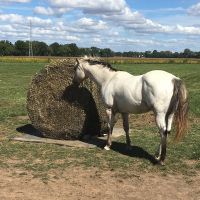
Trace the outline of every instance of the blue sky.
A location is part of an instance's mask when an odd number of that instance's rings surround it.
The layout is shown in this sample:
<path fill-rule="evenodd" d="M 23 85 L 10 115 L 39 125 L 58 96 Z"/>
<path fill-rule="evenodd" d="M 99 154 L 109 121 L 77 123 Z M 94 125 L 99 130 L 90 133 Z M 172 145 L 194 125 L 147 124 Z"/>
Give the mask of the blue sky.
<path fill-rule="evenodd" d="M 54 42 L 58 42 L 63 44 L 68 43 L 75 43 L 80 47 L 89 47 L 94 46 L 102 48 L 110 48 L 116 51 L 132 51 L 161 50 L 182 51 L 186 48 L 196 51 L 200 51 L 200 16 L 200 0 L 168 0 L 164 1 L 160 0 L 86 0 L 0 0 L 0 40 L 7 40 L 14 42 L 17 40 L 29 40 L 29 23 L 32 22 L 32 34 L 33 40 L 43 41 L 49 44 Z"/>

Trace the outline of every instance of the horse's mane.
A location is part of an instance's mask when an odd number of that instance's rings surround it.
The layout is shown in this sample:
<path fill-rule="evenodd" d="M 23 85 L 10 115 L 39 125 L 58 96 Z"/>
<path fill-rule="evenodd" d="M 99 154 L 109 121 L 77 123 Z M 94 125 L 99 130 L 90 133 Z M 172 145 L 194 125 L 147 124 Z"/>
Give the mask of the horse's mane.
<path fill-rule="evenodd" d="M 112 71 L 117 71 L 117 69 L 113 68 L 110 63 L 109 63 L 102 61 L 98 58 L 87 58 L 83 60 L 87 61 L 90 65 L 100 65 L 106 68 L 107 68 Z"/>

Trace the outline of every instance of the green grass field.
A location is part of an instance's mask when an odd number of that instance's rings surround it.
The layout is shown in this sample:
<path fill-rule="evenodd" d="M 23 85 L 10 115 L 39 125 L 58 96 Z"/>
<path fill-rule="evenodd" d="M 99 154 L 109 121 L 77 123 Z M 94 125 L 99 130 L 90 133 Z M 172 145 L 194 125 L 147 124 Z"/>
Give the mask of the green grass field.
<path fill-rule="evenodd" d="M 155 171 L 163 174 L 168 173 L 182 173 L 187 175 L 195 174 L 195 170 L 200 170 L 200 107 L 199 103 L 200 95 L 200 64 L 146 64 L 116 65 L 115 67 L 121 70 L 127 71 L 134 74 L 141 74 L 154 69 L 161 69 L 172 73 L 182 78 L 185 82 L 189 91 L 190 101 L 190 111 L 189 118 L 190 124 L 187 136 L 181 142 L 177 144 L 173 142 L 173 134 L 168 137 L 168 147 L 166 165 L 162 167 L 154 165 L 150 162 L 159 143 L 159 135 L 155 124 L 148 126 L 140 125 L 134 126 L 134 119 L 132 125 L 133 131 L 131 135 L 133 150 L 128 153 L 125 149 L 125 137 L 122 137 L 117 141 L 113 143 L 113 150 L 106 152 L 99 148 L 93 149 L 85 149 L 65 148 L 54 145 L 14 142 L 8 139 L 20 133 L 16 132 L 16 128 L 31 122 L 25 116 L 27 116 L 26 107 L 26 92 L 33 75 L 43 67 L 46 63 L 18 63 L 0 62 L 0 168 L 9 168 L 14 169 L 16 168 L 30 171 L 36 176 L 40 176 L 44 178 L 48 178 L 48 171 L 52 169 L 62 170 L 70 166 L 95 167 L 108 170 L 116 170 L 124 176 L 130 176 L 136 171 Z"/>

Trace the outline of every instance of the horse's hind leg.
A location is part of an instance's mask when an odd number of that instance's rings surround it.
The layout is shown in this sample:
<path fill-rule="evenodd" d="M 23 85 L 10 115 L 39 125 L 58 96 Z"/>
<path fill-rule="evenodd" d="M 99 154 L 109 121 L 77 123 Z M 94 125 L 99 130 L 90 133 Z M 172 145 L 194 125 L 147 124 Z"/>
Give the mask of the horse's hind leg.
<path fill-rule="evenodd" d="M 170 133 L 171 129 L 174 116 L 174 113 L 173 113 L 171 114 L 170 114 L 166 120 L 167 122 L 167 133 Z"/>
<path fill-rule="evenodd" d="M 160 113 L 156 114 L 156 122 L 159 129 L 161 139 L 158 152 L 156 156 L 156 159 L 161 163 L 159 164 L 164 164 L 164 161 L 166 156 L 166 152 L 167 138 L 167 130 L 165 117 L 165 113 Z"/>
<path fill-rule="evenodd" d="M 105 147 L 103 148 L 106 150 L 110 150 L 110 149 L 112 142 L 111 138 L 114 125 L 115 121 L 115 114 L 111 108 L 107 109 L 106 111 L 108 119 L 108 127 L 109 131 L 107 137 L 107 142 Z"/>
<path fill-rule="evenodd" d="M 127 149 L 129 149 L 130 151 L 131 147 L 131 142 L 129 134 L 129 120 L 128 122 L 129 115 L 127 113 L 123 113 L 122 115 L 123 121 L 123 127 L 126 134 L 126 139 Z"/>

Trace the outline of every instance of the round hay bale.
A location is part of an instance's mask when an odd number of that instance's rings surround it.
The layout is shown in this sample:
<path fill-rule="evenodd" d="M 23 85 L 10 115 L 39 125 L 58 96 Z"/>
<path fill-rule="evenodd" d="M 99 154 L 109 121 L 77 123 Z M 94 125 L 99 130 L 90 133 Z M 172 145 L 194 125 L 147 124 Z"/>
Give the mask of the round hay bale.
<path fill-rule="evenodd" d="M 58 60 L 53 62 L 48 65 L 38 73 L 35 76 L 32 80 L 27 96 L 27 106 L 28 114 L 33 125 L 36 128 L 46 137 L 60 139 L 76 139 L 80 138 L 84 135 L 98 135 L 107 131 L 106 117 L 105 108 L 102 102 L 99 89 L 95 84 L 88 79 L 79 87 L 72 85 L 72 81 L 74 74 L 74 68 L 76 63 L 76 59 L 66 59 L 62 60 Z"/>

